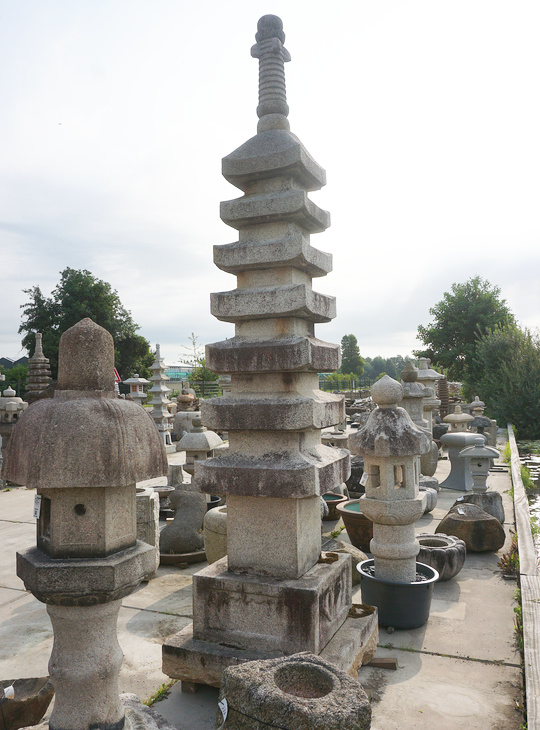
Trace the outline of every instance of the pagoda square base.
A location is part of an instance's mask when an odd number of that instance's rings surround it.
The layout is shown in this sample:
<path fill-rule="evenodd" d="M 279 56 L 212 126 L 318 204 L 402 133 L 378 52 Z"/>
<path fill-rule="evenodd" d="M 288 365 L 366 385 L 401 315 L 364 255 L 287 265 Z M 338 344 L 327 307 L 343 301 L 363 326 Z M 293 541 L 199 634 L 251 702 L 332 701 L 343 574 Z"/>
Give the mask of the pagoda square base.
<path fill-rule="evenodd" d="M 166 640 L 163 646 L 163 672 L 169 676 L 182 681 L 182 690 L 192 692 L 197 690 L 198 685 L 220 686 L 223 671 L 228 667 L 255 660 L 277 658 L 285 653 L 277 651 L 269 652 L 241 649 L 221 644 L 193 639 L 193 624 L 190 624 L 177 634 Z M 326 659 L 355 679 L 361 665 L 367 664 L 374 656 L 378 642 L 378 618 L 377 609 L 365 613 L 361 611 L 351 611 L 352 616 L 348 617 L 319 655 Z"/>
<path fill-rule="evenodd" d="M 198 640 L 249 650 L 286 654 L 307 651 L 318 654 L 345 620 L 351 605 L 351 564 L 349 555 L 335 553 L 335 562 L 317 563 L 299 579 L 281 579 L 229 571 L 226 557 L 209 566 L 193 576 L 194 637 Z"/>

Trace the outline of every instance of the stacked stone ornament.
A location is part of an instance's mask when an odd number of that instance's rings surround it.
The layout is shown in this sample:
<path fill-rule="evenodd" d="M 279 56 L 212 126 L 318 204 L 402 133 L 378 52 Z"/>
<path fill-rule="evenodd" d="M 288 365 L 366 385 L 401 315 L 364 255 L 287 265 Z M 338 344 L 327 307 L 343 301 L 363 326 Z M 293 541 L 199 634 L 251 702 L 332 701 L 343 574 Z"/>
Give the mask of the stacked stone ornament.
<path fill-rule="evenodd" d="M 164 671 L 174 678 L 219 686 L 224 667 L 247 660 L 306 651 L 320 654 L 339 629 L 347 630 L 351 598 L 350 557 L 341 554 L 334 563 L 318 563 L 321 550 L 320 496 L 344 482 L 349 476 L 349 452 L 321 445 L 321 430 L 344 420 L 343 398 L 318 390 L 318 374 L 339 368 L 339 347 L 315 338 L 314 324 L 330 321 L 335 315 L 335 298 L 312 291 L 312 278 L 326 275 L 331 269 L 331 256 L 311 247 L 310 234 L 324 231 L 329 226 L 329 214 L 310 201 L 308 193 L 325 185 L 325 173 L 288 127 L 284 63 L 289 60 L 281 20 L 272 15 L 261 18 L 252 55 L 259 59 L 259 121 L 256 135 L 223 160 L 223 176 L 243 193 L 242 197 L 221 204 L 221 220 L 239 232 L 239 241 L 214 247 L 214 260 L 219 269 L 237 276 L 237 288 L 211 296 L 211 311 L 219 320 L 235 324 L 235 336 L 206 347 L 206 365 L 214 371 L 231 376 L 231 393 L 202 403 L 202 420 L 210 429 L 229 433 L 229 450 L 195 466 L 195 483 L 202 492 L 227 496 L 227 556 L 193 576 L 194 623 L 164 643 Z M 346 670 L 358 661 L 362 650 L 355 635 L 337 661 Z"/>

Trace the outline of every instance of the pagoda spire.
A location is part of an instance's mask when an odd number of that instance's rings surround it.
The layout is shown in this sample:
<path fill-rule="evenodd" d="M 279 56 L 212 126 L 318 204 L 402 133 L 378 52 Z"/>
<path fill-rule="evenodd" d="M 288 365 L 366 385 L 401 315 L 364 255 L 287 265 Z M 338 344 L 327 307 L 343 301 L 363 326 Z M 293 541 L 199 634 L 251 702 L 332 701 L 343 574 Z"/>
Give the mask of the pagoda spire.
<path fill-rule="evenodd" d="M 289 129 L 289 124 L 287 118 L 289 110 L 286 98 L 286 88 L 284 64 L 291 60 L 290 54 L 284 46 L 285 36 L 281 19 L 274 15 L 265 15 L 259 20 L 256 38 L 257 43 L 251 48 L 251 55 L 259 60 L 259 103 L 257 109 L 257 114 L 260 119 L 258 127 L 259 132 L 271 128 Z"/>

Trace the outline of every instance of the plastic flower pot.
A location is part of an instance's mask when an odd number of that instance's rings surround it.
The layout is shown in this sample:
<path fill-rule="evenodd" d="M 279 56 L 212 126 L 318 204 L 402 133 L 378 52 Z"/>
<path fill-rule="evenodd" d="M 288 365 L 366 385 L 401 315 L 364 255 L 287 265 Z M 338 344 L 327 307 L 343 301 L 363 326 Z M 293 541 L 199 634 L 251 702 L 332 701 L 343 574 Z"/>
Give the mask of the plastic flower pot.
<path fill-rule="evenodd" d="M 425 624 L 429 617 L 433 587 L 439 576 L 437 570 L 422 563 L 416 563 L 416 572 L 426 577 L 426 580 L 409 583 L 400 583 L 383 580 L 368 574 L 365 569 L 374 566 L 374 559 L 369 559 L 357 565 L 361 578 L 362 603 L 378 607 L 379 625 L 383 627 L 392 627 L 396 629 L 412 629 L 417 628 Z"/>

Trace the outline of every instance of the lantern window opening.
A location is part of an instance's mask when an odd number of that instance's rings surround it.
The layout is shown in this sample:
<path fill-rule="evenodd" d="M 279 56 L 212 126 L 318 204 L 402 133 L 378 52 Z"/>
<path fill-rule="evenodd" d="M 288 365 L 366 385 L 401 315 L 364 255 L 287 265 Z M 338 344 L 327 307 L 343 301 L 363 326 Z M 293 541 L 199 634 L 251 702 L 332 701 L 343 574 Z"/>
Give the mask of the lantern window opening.
<path fill-rule="evenodd" d="M 380 469 L 379 465 L 370 465 L 369 474 L 369 488 L 376 488 L 380 487 Z"/>

